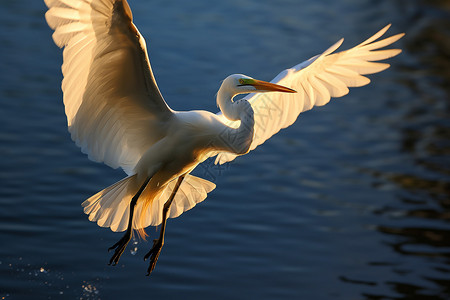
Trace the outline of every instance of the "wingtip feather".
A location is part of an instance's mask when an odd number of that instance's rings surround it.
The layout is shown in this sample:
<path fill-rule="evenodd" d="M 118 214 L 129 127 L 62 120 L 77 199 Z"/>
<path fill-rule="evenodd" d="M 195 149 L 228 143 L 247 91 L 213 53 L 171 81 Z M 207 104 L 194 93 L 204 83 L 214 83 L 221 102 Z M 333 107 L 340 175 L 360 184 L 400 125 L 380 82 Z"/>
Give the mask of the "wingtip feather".
<path fill-rule="evenodd" d="M 339 40 L 334 44 L 322 53 L 321 56 L 325 56 L 331 53 L 332 53 L 339 48 L 342 44 L 344 40 L 344 38 L 342 38 Z"/>
<path fill-rule="evenodd" d="M 372 36 L 363 42 L 358 45 L 357 47 L 360 47 L 368 44 L 376 40 L 386 33 L 391 26 L 391 24 L 388 24 Z"/>

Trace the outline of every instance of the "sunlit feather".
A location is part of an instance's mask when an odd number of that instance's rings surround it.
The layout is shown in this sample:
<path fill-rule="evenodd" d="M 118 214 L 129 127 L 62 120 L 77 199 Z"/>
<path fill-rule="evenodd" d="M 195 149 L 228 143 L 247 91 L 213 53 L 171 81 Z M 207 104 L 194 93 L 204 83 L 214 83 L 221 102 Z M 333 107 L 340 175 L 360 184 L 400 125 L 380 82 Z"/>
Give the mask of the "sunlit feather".
<path fill-rule="evenodd" d="M 148 273 L 153 270 L 163 244 L 166 221 L 169 217 L 175 218 L 205 199 L 216 186 L 209 181 L 190 175 L 195 167 L 210 157 L 217 155 L 216 163 L 225 163 L 254 149 L 280 130 L 293 124 L 301 112 L 326 104 L 331 98 L 345 96 L 351 87 L 363 86 L 371 81 L 363 75 L 379 72 L 389 67 L 386 63 L 374 62 L 400 54 L 398 49 L 379 50 L 402 38 L 402 33 L 379 41 L 378 39 L 388 30 L 387 26 L 359 45 L 346 51 L 334 53 L 344 40 L 340 40 L 321 54 L 280 73 L 271 83 L 257 80 L 242 74 L 229 75 L 223 82 L 217 94 L 217 101 L 222 113 L 216 114 L 205 111 L 176 112 L 169 108 L 159 90 L 153 75 L 148 56 L 146 42 L 134 24 L 131 10 L 126 0 L 45 0 L 47 7 L 46 20 L 54 32 L 53 37 L 55 44 L 64 49 L 62 70 L 64 78 L 62 84 L 68 128 L 74 141 L 89 158 L 115 168 L 122 168 L 129 176 L 97 193 L 82 203 L 89 220 L 115 231 L 125 231 L 124 235 L 110 250 L 115 249 L 110 264 L 116 264 L 129 241 L 133 230 L 143 231 L 148 226 L 161 224 L 160 235 L 145 258 L 152 257 Z M 242 94 L 250 94 L 241 100 L 233 101 L 234 96 Z"/>

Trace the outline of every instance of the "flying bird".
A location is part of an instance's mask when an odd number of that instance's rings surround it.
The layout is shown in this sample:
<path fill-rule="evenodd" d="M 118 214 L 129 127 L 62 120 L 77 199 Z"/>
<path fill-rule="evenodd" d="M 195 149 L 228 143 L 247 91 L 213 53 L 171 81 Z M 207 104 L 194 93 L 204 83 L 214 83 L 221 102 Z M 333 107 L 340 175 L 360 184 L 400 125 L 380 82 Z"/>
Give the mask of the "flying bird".
<path fill-rule="evenodd" d="M 63 48 L 62 83 L 63 99 L 69 132 L 73 140 L 91 160 L 104 163 L 113 168 L 122 168 L 128 176 L 94 195 L 82 203 L 85 212 L 92 221 L 115 232 L 125 232 L 122 238 L 108 250 L 115 250 L 108 264 L 116 265 L 130 240 L 135 229 L 143 235 L 145 227 L 161 225 L 159 237 L 153 241 L 153 246 L 144 258 L 150 260 L 147 276 L 153 271 L 163 246 L 167 218 L 175 218 L 205 199 L 215 187 L 214 183 L 190 174 L 197 165 L 214 156 L 216 164 L 223 164 L 251 151 L 282 129 L 293 124 L 300 113 L 328 103 L 330 99 L 346 95 L 351 87 L 364 86 L 371 81 L 363 75 L 380 72 L 388 68 L 389 64 L 377 62 L 397 55 L 402 51 L 398 49 L 379 50 L 401 39 L 403 33 L 379 40 L 391 25 L 385 27 L 364 42 L 348 50 L 333 53 L 343 43 L 342 39 L 320 54 L 282 72 L 270 82 L 261 81 L 242 74 L 229 75 L 221 84 L 216 99 L 221 112 L 213 113 L 206 111 L 174 111 L 168 106 L 160 92 L 151 69 L 145 41 L 133 22 L 132 12 L 126 0 L 44 0 L 49 9 L 45 15 L 48 25 L 54 30 L 53 39 L 57 46 Z M 268 119 L 263 112 L 274 108 L 281 113 Z M 249 94 L 239 100 L 234 97 L 242 94 Z M 205 78 L 198 78 L 200 84 L 206 84 Z"/>

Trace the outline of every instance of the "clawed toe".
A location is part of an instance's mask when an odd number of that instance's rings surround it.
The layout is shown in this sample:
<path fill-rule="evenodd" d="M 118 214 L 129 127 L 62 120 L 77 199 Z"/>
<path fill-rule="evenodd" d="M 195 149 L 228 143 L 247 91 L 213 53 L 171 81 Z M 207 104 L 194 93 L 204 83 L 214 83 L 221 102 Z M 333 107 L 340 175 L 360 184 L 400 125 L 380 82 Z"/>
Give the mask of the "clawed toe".
<path fill-rule="evenodd" d="M 155 239 L 153 242 L 153 246 L 149 252 L 144 256 L 144 260 L 148 260 L 146 259 L 150 258 L 150 263 L 146 276 L 149 276 L 154 269 L 156 265 L 156 263 L 159 257 L 163 244 L 159 239 Z"/>
<path fill-rule="evenodd" d="M 108 252 L 115 249 L 115 251 L 109 262 L 109 265 L 115 266 L 118 262 L 126 247 L 131 239 L 131 235 L 126 233 L 119 241 L 108 249 Z M 164 243 L 161 239 L 156 239 L 153 241 L 153 245 L 150 251 L 144 256 L 144 260 L 150 259 L 150 264 L 146 275 L 149 276 L 154 269 Z"/>
<path fill-rule="evenodd" d="M 108 249 L 108 253 L 109 252 L 114 249 L 115 249 L 115 251 L 109 262 L 109 265 L 116 266 L 120 258 L 124 251 L 125 251 L 126 247 L 131 239 L 131 235 L 127 233 L 118 241 L 118 242 Z"/>
<path fill-rule="evenodd" d="M 144 261 L 146 261 L 152 254 L 156 249 L 158 243 L 158 239 L 154 239 L 153 241 L 153 245 L 151 249 L 144 257 Z M 162 246 L 163 245 L 159 246 L 162 247 Z"/>

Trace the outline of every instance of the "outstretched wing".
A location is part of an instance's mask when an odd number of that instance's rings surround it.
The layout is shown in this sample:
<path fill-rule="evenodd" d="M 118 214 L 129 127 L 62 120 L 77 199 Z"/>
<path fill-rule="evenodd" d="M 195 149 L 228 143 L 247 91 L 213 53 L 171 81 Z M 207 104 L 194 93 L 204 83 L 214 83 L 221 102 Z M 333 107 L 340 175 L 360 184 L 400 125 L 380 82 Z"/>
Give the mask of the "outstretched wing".
<path fill-rule="evenodd" d="M 164 135 L 162 124 L 171 117 L 172 112 L 165 102 L 156 84 L 147 55 L 145 40 L 132 22 L 132 13 L 126 0 L 44 0 L 49 9 L 45 16 L 50 27 L 55 30 L 53 38 L 57 45 L 64 48 L 62 71 L 64 76 L 62 87 L 69 130 L 74 141 L 94 161 L 103 162 L 113 168 L 122 167 L 128 174 L 132 173 L 135 166 L 145 151 Z"/>
<path fill-rule="evenodd" d="M 349 92 L 348 87 L 360 87 L 368 84 L 370 80 L 363 75 L 376 73 L 386 69 L 391 65 L 384 63 L 373 62 L 398 55 L 402 51 L 398 49 L 378 50 L 389 45 L 400 39 L 405 34 L 399 34 L 377 41 L 389 28 L 390 24 L 364 42 L 348 50 L 332 54 L 342 43 L 343 38 L 321 54 L 313 57 L 308 60 L 282 72 L 270 82 L 295 89 L 298 93 L 258 93 L 250 94 L 245 97 L 251 104 L 254 111 L 255 122 L 254 138 L 249 150 L 254 149 L 282 129 L 287 127 L 294 123 L 300 113 L 311 109 L 315 106 L 322 106 L 328 103 L 331 97 L 342 97 Z M 215 163 L 222 164 L 233 160 L 237 155 L 226 152 L 218 153 Z M 231 127 L 238 127 L 238 122 L 229 120 L 219 113 L 224 123 Z"/>

